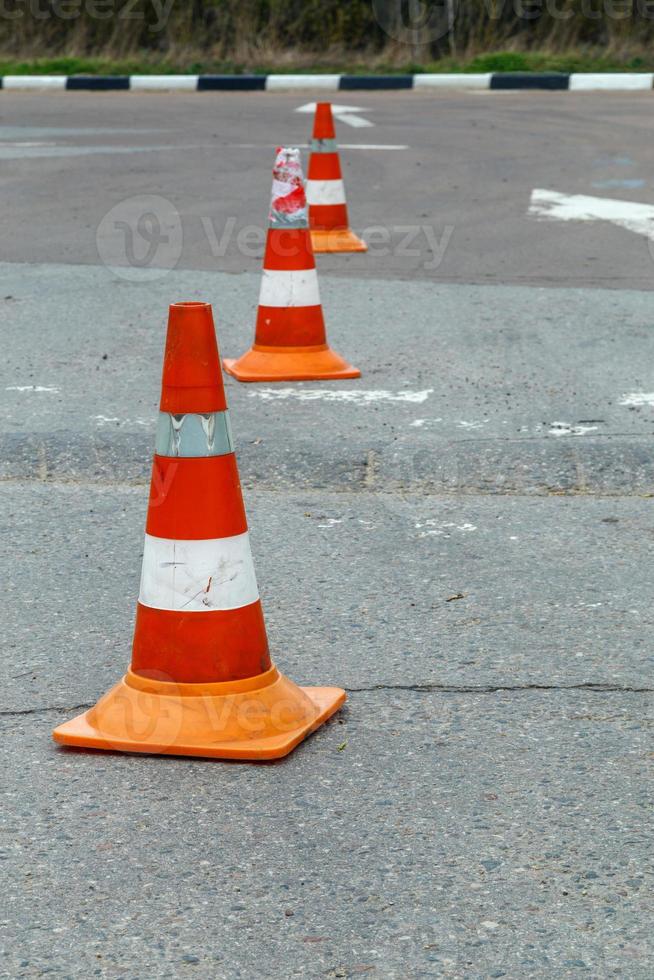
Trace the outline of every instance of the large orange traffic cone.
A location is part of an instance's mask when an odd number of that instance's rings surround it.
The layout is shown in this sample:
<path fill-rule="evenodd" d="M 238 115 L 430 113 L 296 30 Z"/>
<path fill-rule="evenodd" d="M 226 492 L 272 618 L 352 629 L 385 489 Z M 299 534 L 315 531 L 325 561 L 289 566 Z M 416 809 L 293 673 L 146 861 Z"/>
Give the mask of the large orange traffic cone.
<path fill-rule="evenodd" d="M 316 108 L 306 191 L 309 208 L 309 219 L 314 253 L 367 252 L 367 245 L 349 227 L 347 207 L 333 120 L 331 103 L 317 103 Z"/>
<path fill-rule="evenodd" d="M 100 749 L 241 759 L 271 759 L 285 755 L 340 707 L 346 692 L 336 688 L 301 688 L 280 674 L 271 662 L 248 538 L 248 531 L 227 413 L 211 309 L 207 303 L 179 303 L 170 308 L 162 387 L 131 667 L 121 681 L 90 710 L 54 730 L 54 739 L 62 744 Z"/>
<path fill-rule="evenodd" d="M 272 197 L 254 346 L 237 360 L 224 359 L 225 370 L 242 382 L 343 379 L 360 377 L 360 372 L 328 347 L 318 285 L 317 275 L 308 226 L 304 185 L 298 149 L 278 148 L 274 167 Z"/>

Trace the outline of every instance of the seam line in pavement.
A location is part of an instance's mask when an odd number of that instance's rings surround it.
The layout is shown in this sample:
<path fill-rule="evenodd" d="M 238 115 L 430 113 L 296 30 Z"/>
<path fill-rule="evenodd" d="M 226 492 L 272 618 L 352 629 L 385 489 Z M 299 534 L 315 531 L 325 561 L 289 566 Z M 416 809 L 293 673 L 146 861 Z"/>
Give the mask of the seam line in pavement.
<path fill-rule="evenodd" d="M 501 497 L 543 499 L 556 497 L 579 498 L 590 498 L 598 500 L 633 499 L 652 499 L 654 493 L 647 491 L 603 490 L 590 487 L 577 487 L 553 488 L 536 484 L 527 489 L 500 488 L 495 485 L 483 487 L 461 485 L 457 486 L 432 488 L 428 485 L 399 483 L 391 486 L 384 486 L 377 483 L 369 485 L 364 480 L 352 485 L 271 486 L 260 482 L 249 482 L 247 477 L 241 476 L 241 484 L 245 492 L 295 494 L 330 494 L 348 496 L 396 496 L 422 498 L 448 498 L 453 496 L 480 497 Z M 93 480 L 59 479 L 19 476 L 0 477 L 0 487 L 21 484 L 25 486 L 46 486 L 58 489 L 74 487 L 90 489 L 137 491 L 150 486 L 150 475 L 132 481 L 99 479 Z"/>

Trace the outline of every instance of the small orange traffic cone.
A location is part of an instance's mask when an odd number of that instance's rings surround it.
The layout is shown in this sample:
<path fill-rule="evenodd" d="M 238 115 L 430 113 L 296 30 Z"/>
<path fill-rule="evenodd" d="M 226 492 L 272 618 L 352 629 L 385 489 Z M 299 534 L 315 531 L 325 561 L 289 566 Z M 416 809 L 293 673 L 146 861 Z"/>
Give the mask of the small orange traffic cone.
<path fill-rule="evenodd" d="M 308 227 L 305 192 L 299 150 L 278 147 L 273 173 L 272 198 L 254 343 L 253 347 L 237 360 L 224 359 L 223 364 L 227 372 L 241 382 L 343 379 L 360 377 L 360 371 L 350 365 L 328 346 L 315 264 Z"/>
<path fill-rule="evenodd" d="M 119 751 L 258 760 L 284 756 L 336 711 L 346 698 L 339 688 L 301 688 L 279 673 L 271 662 L 248 537 L 247 526 L 219 364 L 211 307 L 203 303 L 179 303 L 170 307 L 160 406 L 131 667 L 121 681 L 87 712 L 55 729 L 53 739 L 65 745 Z"/>
<path fill-rule="evenodd" d="M 333 120 L 331 103 L 317 103 L 316 108 L 306 191 L 309 208 L 309 219 L 313 249 L 317 253 L 366 252 L 368 246 L 349 227 L 347 207 Z"/>

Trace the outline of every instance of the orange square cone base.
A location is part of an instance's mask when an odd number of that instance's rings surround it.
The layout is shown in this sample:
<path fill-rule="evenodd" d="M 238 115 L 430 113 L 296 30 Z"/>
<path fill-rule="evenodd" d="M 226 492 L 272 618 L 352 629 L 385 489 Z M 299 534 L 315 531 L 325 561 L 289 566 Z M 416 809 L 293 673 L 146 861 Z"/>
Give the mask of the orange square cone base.
<path fill-rule="evenodd" d="M 271 760 L 285 756 L 332 715 L 347 699 L 344 690 L 331 687 L 298 687 L 274 667 L 262 674 L 241 680 L 203 684 L 185 684 L 146 678 L 131 671 L 90 710 L 55 729 L 53 736 L 58 743 L 68 746 L 113 751 L 205 757 L 240 760 Z"/>
<path fill-rule="evenodd" d="M 327 345 L 296 347 L 266 347 L 255 343 L 252 348 L 238 359 L 223 359 L 224 370 L 241 382 L 324 380 L 350 379 L 361 377 L 360 370 L 350 365 Z"/>
<path fill-rule="evenodd" d="M 314 253 L 337 253 L 368 252 L 368 245 L 350 229 L 340 229 L 322 230 L 311 228 L 310 234 Z"/>

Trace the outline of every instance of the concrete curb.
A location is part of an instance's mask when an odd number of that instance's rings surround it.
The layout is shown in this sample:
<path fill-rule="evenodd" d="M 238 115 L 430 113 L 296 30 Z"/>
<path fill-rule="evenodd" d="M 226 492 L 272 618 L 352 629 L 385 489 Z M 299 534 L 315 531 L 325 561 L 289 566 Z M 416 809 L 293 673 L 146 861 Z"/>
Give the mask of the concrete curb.
<path fill-rule="evenodd" d="M 504 73 L 460 74 L 375 75 L 146 75 L 120 76 L 48 76 L 10 75 L 0 78 L 0 88 L 8 90 L 125 91 L 282 91 L 305 90 L 340 91 L 432 89 L 520 90 L 625 91 L 650 90 L 654 89 L 654 73 L 544 73 L 508 72 Z"/>

